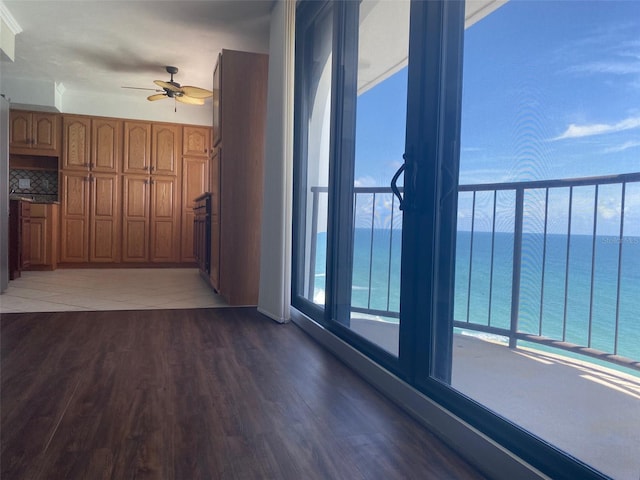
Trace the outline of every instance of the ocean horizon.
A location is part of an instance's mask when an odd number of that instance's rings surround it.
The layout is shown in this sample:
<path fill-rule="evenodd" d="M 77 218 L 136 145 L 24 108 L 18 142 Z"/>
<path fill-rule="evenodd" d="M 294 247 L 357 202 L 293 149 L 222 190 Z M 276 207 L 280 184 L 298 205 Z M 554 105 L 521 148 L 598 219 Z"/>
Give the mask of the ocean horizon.
<path fill-rule="evenodd" d="M 547 234 L 546 239 L 542 234 L 524 233 L 522 242 L 521 283 L 518 316 L 518 331 L 560 340 L 612 353 L 615 345 L 617 315 L 617 355 L 640 361 L 640 237 L 631 236 L 620 238 L 610 235 L 596 236 L 593 253 L 594 237 L 590 235 L 572 234 L 570 238 L 562 234 Z M 508 329 L 511 321 L 511 301 L 514 233 L 496 232 L 492 243 L 492 232 L 473 232 L 473 253 L 471 257 L 471 232 L 459 230 L 457 234 L 456 251 L 454 319 L 460 321 Z M 352 288 L 352 307 L 399 313 L 401 229 L 373 229 L 355 228 Z M 324 283 L 326 232 L 318 233 L 314 296 L 317 301 L 324 297 Z M 398 321 L 394 318 L 381 316 L 381 320 Z M 622 253 L 618 272 L 620 246 Z"/>

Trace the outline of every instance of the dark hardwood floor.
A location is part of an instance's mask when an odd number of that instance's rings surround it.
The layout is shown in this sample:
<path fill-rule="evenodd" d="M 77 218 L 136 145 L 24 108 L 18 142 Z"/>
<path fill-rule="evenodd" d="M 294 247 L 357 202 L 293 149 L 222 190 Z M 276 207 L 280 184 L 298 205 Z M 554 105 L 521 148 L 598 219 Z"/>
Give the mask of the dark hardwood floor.
<path fill-rule="evenodd" d="M 185 479 L 468 479 L 481 477 L 471 466 L 292 324 L 278 325 L 250 308 L 222 308 L 218 309 L 14 314 L 1 315 L 1 479 L 27 479 Z"/>

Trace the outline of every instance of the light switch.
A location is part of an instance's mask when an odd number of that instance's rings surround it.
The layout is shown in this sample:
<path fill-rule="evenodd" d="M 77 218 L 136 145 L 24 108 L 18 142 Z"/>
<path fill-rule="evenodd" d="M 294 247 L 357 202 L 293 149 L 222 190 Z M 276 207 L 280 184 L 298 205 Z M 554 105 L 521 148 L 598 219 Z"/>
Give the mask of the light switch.
<path fill-rule="evenodd" d="M 30 189 L 30 179 L 26 178 L 28 179 L 19 178 L 21 179 L 18 179 L 18 187 L 21 189 Z"/>

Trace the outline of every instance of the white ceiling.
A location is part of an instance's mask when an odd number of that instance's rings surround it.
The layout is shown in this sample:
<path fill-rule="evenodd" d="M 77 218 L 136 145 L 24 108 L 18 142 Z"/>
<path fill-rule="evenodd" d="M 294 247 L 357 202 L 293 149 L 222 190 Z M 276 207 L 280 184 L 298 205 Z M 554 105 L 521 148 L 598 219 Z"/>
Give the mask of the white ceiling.
<path fill-rule="evenodd" d="M 39 97 L 33 90 L 29 95 L 19 91 L 21 86 L 57 89 L 62 92 L 61 111 L 92 114 L 102 109 L 106 115 L 118 116 L 113 104 L 136 105 L 136 110 L 152 108 L 146 97 L 154 92 L 120 88 L 124 86 L 154 88 L 153 79 L 169 80 L 165 65 L 178 66 L 179 72 L 173 79 L 183 85 L 193 85 L 211 89 L 213 67 L 222 48 L 268 53 L 270 13 L 274 0 L 240 1 L 202 0 L 198 1 L 152 0 L 121 1 L 113 0 L 54 1 L 50 0 L 3 0 L 4 5 L 23 30 L 15 38 L 15 61 L 1 60 L 0 83 L 4 89 L 11 88 L 14 92 L 1 91 L 21 104 L 38 103 Z M 173 114 L 173 101 L 153 102 L 153 111 L 168 111 Z M 190 112 L 208 108 L 178 104 L 178 110 Z"/>

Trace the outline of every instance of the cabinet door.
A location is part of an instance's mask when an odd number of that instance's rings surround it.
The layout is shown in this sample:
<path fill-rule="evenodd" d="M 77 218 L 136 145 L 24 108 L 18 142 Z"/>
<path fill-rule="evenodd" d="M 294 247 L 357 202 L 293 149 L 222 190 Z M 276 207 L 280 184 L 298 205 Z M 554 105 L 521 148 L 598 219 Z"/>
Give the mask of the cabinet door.
<path fill-rule="evenodd" d="M 89 228 L 89 175 L 83 172 L 63 171 L 61 175 L 61 227 L 60 262 L 88 262 Z"/>
<path fill-rule="evenodd" d="M 177 203 L 178 197 L 177 192 L 178 185 L 176 177 L 162 176 L 153 176 L 151 190 L 151 240 L 150 262 L 178 262 L 180 254 L 180 221 L 180 214 Z"/>
<path fill-rule="evenodd" d="M 120 225 L 118 176 L 113 174 L 93 173 L 91 177 L 91 198 L 90 235 L 91 241 L 89 254 L 91 262 L 105 263 L 118 262 L 121 241 L 119 223 Z"/>
<path fill-rule="evenodd" d="M 193 209 L 195 205 L 195 199 L 208 190 L 208 162 L 206 158 L 200 157 L 184 157 L 182 167 L 182 225 L 181 232 L 182 236 L 181 249 L 181 262 L 195 262 L 194 245 L 193 241 L 194 235 L 194 214 Z"/>
<path fill-rule="evenodd" d="M 55 114 L 45 113 L 32 113 L 32 147 L 38 150 L 42 154 L 49 152 L 53 156 L 57 155 L 58 149 L 58 139 L 59 125 L 58 127 L 59 116 Z"/>
<path fill-rule="evenodd" d="M 90 165 L 90 143 L 91 119 L 87 117 L 63 116 L 63 151 L 62 168 L 66 170 L 88 170 Z"/>
<path fill-rule="evenodd" d="M 183 148 L 182 153 L 186 156 L 202 156 L 207 157 L 210 149 L 211 129 L 206 127 L 183 126 Z"/>
<path fill-rule="evenodd" d="M 161 175 L 177 175 L 178 169 L 180 146 L 181 139 L 180 134 L 180 127 L 175 125 L 154 124 L 152 127 L 152 150 L 151 173 Z"/>
<path fill-rule="evenodd" d="M 147 174 L 150 170 L 151 146 L 151 124 L 144 122 L 124 122 L 124 145 L 123 172 L 128 173 Z"/>
<path fill-rule="evenodd" d="M 122 254 L 122 262 L 147 262 L 149 258 L 149 191 L 150 184 L 149 177 L 145 176 L 132 176 L 123 176 Z"/>
<path fill-rule="evenodd" d="M 31 265 L 36 266 L 47 265 L 46 256 L 47 221 L 46 218 L 31 218 L 31 242 L 30 251 Z"/>
<path fill-rule="evenodd" d="M 95 172 L 114 173 L 118 172 L 121 159 L 122 143 L 122 123 L 118 120 L 94 118 L 92 122 L 92 170 Z"/>
<path fill-rule="evenodd" d="M 10 113 L 10 149 L 19 149 L 30 148 L 31 132 L 31 113 L 20 111 L 11 111 Z"/>

